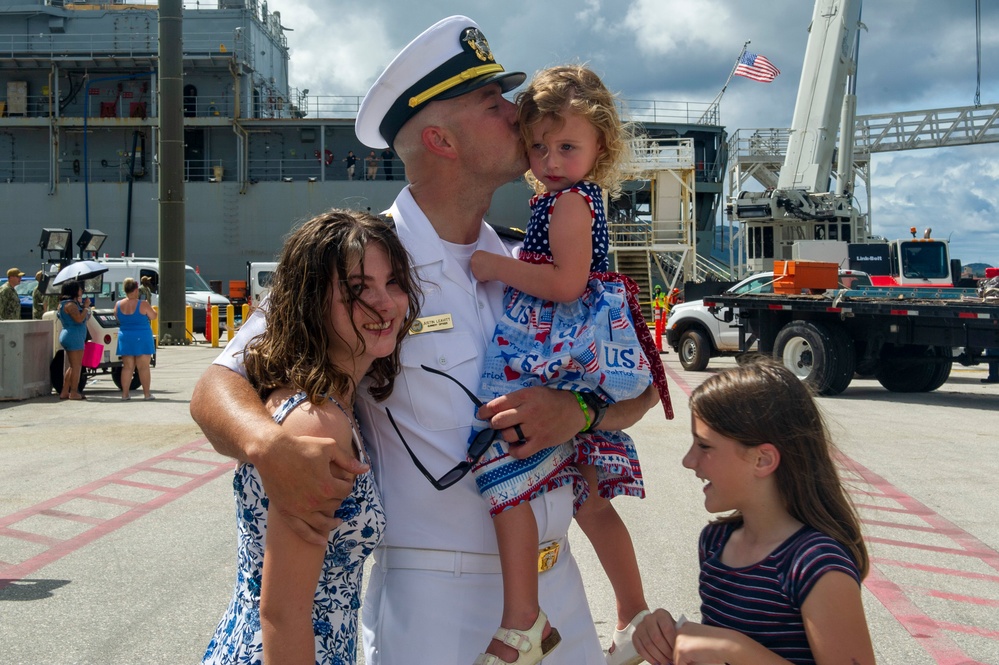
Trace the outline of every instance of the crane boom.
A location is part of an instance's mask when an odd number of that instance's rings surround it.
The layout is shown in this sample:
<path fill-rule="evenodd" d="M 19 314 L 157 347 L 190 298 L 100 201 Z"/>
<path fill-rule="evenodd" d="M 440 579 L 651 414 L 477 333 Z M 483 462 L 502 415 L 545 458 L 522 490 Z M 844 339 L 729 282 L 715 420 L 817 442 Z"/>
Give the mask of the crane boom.
<path fill-rule="evenodd" d="M 788 146 L 777 189 L 797 189 L 812 192 L 828 192 L 832 163 L 840 124 L 847 79 L 856 70 L 855 49 L 862 4 L 860 0 L 818 0 L 814 8 L 792 123 Z"/>
<path fill-rule="evenodd" d="M 746 266 L 752 272 L 768 270 L 774 259 L 792 260 L 793 245 L 799 241 L 826 240 L 866 242 L 868 231 L 852 201 L 851 187 L 841 184 L 837 192 L 830 191 L 830 181 L 840 122 L 854 123 L 855 96 L 846 92 L 848 79 L 855 72 L 862 0 L 815 0 L 813 13 L 787 150 L 776 188 L 763 192 L 743 191 L 729 201 L 725 209 L 731 220 L 740 222 L 746 245 Z M 852 160 L 853 145 L 848 143 L 840 148 L 849 152 Z"/>

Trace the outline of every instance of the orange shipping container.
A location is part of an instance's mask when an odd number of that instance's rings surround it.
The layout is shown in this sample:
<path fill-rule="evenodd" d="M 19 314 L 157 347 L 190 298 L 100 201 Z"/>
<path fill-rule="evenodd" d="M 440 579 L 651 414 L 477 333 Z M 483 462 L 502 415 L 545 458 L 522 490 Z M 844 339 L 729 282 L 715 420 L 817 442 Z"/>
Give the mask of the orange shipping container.
<path fill-rule="evenodd" d="M 836 289 L 838 285 L 838 264 L 830 262 L 806 261 L 785 261 L 775 260 L 773 270 L 775 277 L 774 292 L 778 294 L 799 294 L 806 290 L 815 290 Z"/>

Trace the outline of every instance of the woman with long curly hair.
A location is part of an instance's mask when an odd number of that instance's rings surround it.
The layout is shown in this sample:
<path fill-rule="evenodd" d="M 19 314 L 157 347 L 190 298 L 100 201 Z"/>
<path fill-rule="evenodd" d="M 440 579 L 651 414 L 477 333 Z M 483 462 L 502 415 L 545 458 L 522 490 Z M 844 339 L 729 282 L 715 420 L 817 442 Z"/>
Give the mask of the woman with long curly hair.
<path fill-rule="evenodd" d="M 391 227 L 382 220 L 356 211 L 332 210 L 305 222 L 287 238 L 264 309 L 267 329 L 247 346 L 244 360 L 248 378 L 277 421 L 293 435 L 332 437 L 365 464 L 369 462 L 352 409 L 359 380 L 369 376 L 372 396 L 380 400 L 390 395 L 399 366 L 399 342 L 409 329 L 418 310 L 419 289 L 411 275 L 408 257 Z M 238 526 L 238 574 L 234 596 L 204 656 L 203 663 L 269 662 L 296 663 L 353 663 L 357 649 L 357 619 L 364 559 L 377 547 L 385 523 L 380 498 L 370 470 L 355 477 L 353 490 L 334 515 L 341 521 L 323 547 L 306 541 L 294 532 L 282 511 L 272 510 L 256 467 L 244 463 L 236 469 L 234 484 Z"/>

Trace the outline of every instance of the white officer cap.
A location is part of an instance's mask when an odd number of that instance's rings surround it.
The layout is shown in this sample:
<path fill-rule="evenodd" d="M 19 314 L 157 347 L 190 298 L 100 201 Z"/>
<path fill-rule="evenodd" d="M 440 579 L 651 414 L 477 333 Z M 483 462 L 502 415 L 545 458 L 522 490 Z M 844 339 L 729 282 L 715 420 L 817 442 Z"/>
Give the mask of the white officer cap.
<path fill-rule="evenodd" d="M 476 23 L 467 17 L 458 15 L 443 19 L 426 30 L 407 45 L 392 61 L 371 87 L 361 104 L 355 123 L 356 138 L 371 148 L 383 148 L 392 145 L 401 127 L 430 101 L 454 98 L 492 83 L 499 83 L 504 93 L 518 87 L 527 78 L 523 72 L 507 72 L 495 59 L 484 36 Z"/>

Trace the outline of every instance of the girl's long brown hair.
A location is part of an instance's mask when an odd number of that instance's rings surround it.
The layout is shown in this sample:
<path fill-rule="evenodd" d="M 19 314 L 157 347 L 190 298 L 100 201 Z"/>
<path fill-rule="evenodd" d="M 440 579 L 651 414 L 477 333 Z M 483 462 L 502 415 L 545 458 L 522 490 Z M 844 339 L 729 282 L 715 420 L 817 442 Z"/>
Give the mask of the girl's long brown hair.
<path fill-rule="evenodd" d="M 863 579 L 869 570 L 869 557 L 862 537 L 859 518 L 842 485 L 833 460 L 833 446 L 815 400 L 805 383 L 784 367 L 771 359 L 761 356 L 738 367 L 714 375 L 695 389 L 690 398 L 691 413 L 720 434 L 750 447 L 770 442 L 780 452 L 780 462 L 775 473 L 777 487 L 786 509 L 795 519 L 824 533 L 839 542 L 850 551 Z M 722 522 L 741 522 L 742 516 L 737 511 L 718 520 Z"/>
<path fill-rule="evenodd" d="M 250 342 L 245 352 L 244 362 L 248 377 L 263 399 L 277 387 L 291 386 L 305 392 L 312 404 L 318 404 L 327 396 L 352 398 L 355 388 L 350 374 L 330 361 L 329 354 L 331 330 L 326 321 L 335 298 L 343 298 L 349 307 L 362 307 L 374 311 L 343 282 L 352 269 L 363 264 L 366 249 L 374 243 L 380 244 L 388 255 L 394 278 L 409 299 L 408 313 L 399 328 L 396 347 L 392 355 L 374 360 L 367 374 L 373 380 L 369 392 L 375 399 L 382 400 L 390 394 L 399 368 L 399 344 L 418 314 L 420 290 L 411 272 L 408 255 L 391 226 L 381 219 L 357 211 L 333 209 L 304 222 L 287 237 L 273 279 L 265 310 L 267 323 L 265 332 Z M 363 344 L 360 333 L 351 321 L 352 326 Z"/>

